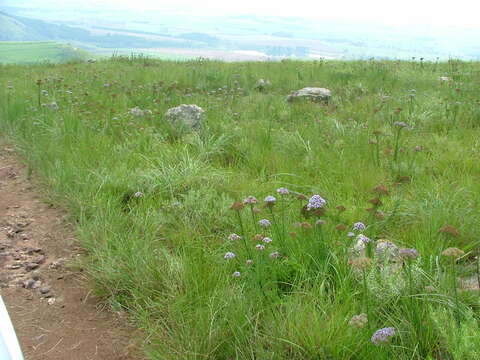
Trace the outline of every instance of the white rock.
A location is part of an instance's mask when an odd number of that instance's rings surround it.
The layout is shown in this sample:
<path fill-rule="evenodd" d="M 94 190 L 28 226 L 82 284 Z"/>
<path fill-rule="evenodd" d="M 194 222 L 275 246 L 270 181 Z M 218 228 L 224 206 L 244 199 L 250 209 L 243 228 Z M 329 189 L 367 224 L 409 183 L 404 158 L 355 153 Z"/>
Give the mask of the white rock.
<path fill-rule="evenodd" d="M 287 97 L 287 101 L 290 102 L 300 99 L 307 99 L 316 102 L 328 102 L 331 97 L 331 91 L 325 88 L 311 87 L 308 87 L 295 91 L 294 91 L 289 95 Z"/>

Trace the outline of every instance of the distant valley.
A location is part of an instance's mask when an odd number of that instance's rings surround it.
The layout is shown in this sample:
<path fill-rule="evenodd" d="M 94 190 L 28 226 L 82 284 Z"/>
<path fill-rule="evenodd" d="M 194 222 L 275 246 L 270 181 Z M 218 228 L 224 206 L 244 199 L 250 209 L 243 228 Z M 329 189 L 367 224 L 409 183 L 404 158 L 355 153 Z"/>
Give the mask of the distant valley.
<path fill-rule="evenodd" d="M 99 56 L 141 54 L 154 57 L 173 59 L 183 59 L 203 57 L 230 61 L 253 60 L 258 61 L 288 58 L 299 59 L 366 59 L 370 58 L 399 59 L 424 58 L 428 61 L 435 61 L 439 59 L 458 58 L 469 60 L 480 59 L 480 47 L 477 43 L 478 34 L 462 30 L 434 32 L 429 28 L 402 29 L 377 25 L 353 24 L 344 24 L 336 22 L 321 22 L 295 17 L 276 17 L 245 15 L 216 17 L 176 15 L 153 12 L 138 13 L 119 10 L 100 10 L 93 12 L 71 9 L 66 6 L 60 9 L 44 8 L 28 8 L 28 2 L 6 2 L 6 6 L 0 6 L 0 41 L 54 41 L 64 43 Z"/>

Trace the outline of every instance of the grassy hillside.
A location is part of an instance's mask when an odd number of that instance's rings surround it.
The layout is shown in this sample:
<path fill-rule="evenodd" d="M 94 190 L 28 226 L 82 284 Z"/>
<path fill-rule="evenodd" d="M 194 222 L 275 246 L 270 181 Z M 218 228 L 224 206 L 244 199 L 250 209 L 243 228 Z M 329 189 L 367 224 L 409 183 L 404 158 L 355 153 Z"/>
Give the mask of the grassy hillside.
<path fill-rule="evenodd" d="M 96 291 L 107 299 L 115 311 L 125 311 L 145 335 L 145 351 L 150 359 L 240 359 L 463 360 L 480 358 L 480 299 L 477 280 L 480 213 L 480 133 L 480 63 L 452 61 L 445 63 L 395 62 L 333 62 L 223 63 L 207 61 L 159 62 L 143 59 L 133 61 L 118 57 L 111 61 L 53 66 L 3 67 L 0 76 L 0 127 L 20 149 L 31 169 L 42 178 L 54 201 L 67 207 L 87 254 L 85 266 L 96 281 Z M 171 126 L 163 117 L 168 108 L 184 103 L 200 105 L 206 112 L 205 126 L 198 132 L 186 133 Z M 304 102 L 287 103 L 284 96 L 307 85 L 331 88 L 333 96 L 328 104 Z M 261 93 L 253 88 L 259 78 L 269 79 L 273 87 Z M 151 112 L 130 112 L 135 106 Z"/>
<path fill-rule="evenodd" d="M 28 64 L 46 62 L 54 62 L 52 63 L 65 62 L 71 60 L 82 60 L 88 58 L 88 53 L 82 50 L 73 47 L 69 45 L 55 42 L 0 42 L 0 64 L 7 64 L 11 63 L 22 64 Z"/>
<path fill-rule="evenodd" d="M 38 40 L 38 34 L 32 34 L 29 36 L 29 32 L 26 26 L 19 21 L 12 17 L 4 13 L 0 12 L 0 41 L 6 41 L 4 40 L 15 41 L 20 41 L 30 37 L 29 40 Z"/>

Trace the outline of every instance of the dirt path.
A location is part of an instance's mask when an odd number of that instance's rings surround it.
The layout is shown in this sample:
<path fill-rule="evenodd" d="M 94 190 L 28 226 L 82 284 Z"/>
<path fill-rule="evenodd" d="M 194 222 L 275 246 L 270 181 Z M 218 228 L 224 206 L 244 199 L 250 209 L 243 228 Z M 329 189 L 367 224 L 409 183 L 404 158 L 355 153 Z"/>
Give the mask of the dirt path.
<path fill-rule="evenodd" d="M 128 335 L 134 329 L 128 329 L 116 315 L 100 307 L 86 284 L 85 276 L 79 271 L 73 271 L 66 266 L 70 260 L 76 257 L 81 251 L 72 235 L 72 230 L 63 222 L 64 212 L 46 205 L 26 178 L 24 167 L 17 162 L 12 150 L 1 144 L 0 149 L 0 282 L 1 292 L 15 327 L 26 360 L 85 360 L 89 359 L 114 360 L 127 360 L 140 359 Z"/>

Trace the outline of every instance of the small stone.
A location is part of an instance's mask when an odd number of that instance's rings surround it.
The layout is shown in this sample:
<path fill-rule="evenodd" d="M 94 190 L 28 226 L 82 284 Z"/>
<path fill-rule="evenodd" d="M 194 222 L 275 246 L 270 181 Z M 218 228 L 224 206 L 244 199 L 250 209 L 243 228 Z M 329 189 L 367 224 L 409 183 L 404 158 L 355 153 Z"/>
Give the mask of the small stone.
<path fill-rule="evenodd" d="M 67 261 L 63 258 L 60 258 L 52 262 L 49 266 L 50 269 L 58 269 L 62 267 L 65 263 Z"/>
<path fill-rule="evenodd" d="M 39 271 L 37 270 L 36 270 L 32 272 L 31 275 L 32 279 L 36 280 L 36 281 L 41 279 L 41 275 Z"/>
<path fill-rule="evenodd" d="M 52 289 L 48 286 L 40 288 L 40 293 L 43 294 L 48 294 L 50 291 Z"/>
<path fill-rule="evenodd" d="M 29 279 L 23 282 L 23 287 L 26 289 L 33 289 L 36 282 L 36 281 L 32 279 Z"/>
<path fill-rule="evenodd" d="M 31 260 L 30 262 L 32 263 L 39 264 L 43 263 L 45 259 L 45 256 L 44 255 L 40 255 L 32 259 Z"/>
<path fill-rule="evenodd" d="M 52 297 L 53 298 L 49 298 L 47 301 L 47 304 L 50 305 L 51 305 L 55 304 L 56 300 L 56 299 Z"/>
<path fill-rule="evenodd" d="M 39 264 L 38 263 L 30 262 L 25 265 L 26 270 L 29 271 L 34 270 L 39 267 Z"/>
<path fill-rule="evenodd" d="M 15 270 L 21 268 L 21 265 L 19 264 L 10 264 L 12 265 L 8 265 L 4 268 L 11 270 Z"/>

